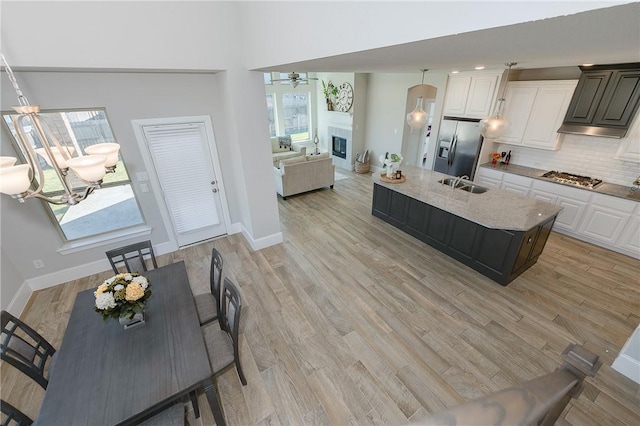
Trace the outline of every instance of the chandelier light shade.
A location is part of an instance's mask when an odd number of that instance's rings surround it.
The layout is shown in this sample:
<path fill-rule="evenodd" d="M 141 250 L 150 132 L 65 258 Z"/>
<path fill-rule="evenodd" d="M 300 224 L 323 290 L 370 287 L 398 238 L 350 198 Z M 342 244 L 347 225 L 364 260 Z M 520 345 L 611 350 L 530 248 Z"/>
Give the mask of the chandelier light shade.
<path fill-rule="evenodd" d="M 411 129 L 418 129 L 422 128 L 426 125 L 427 119 L 427 114 L 423 108 L 423 99 L 424 79 L 424 75 L 427 69 L 423 69 L 422 71 L 421 92 L 420 97 L 418 97 L 415 109 L 406 116 L 407 123 Z"/>
<path fill-rule="evenodd" d="M 508 82 L 511 67 L 518 64 L 515 62 L 509 62 L 505 64 L 508 68 L 501 98 L 499 99 L 495 110 L 491 116 L 480 121 L 481 125 L 481 133 L 483 137 L 491 139 L 497 138 L 503 135 L 506 130 L 510 126 L 510 122 L 502 114 L 502 107 L 505 100 L 506 86 Z"/>
<path fill-rule="evenodd" d="M 16 79 L 4 56 L 1 55 L 2 63 L 16 92 L 20 105 L 12 108 L 18 113 L 11 119 L 16 133 L 16 140 L 26 159 L 26 164 L 16 164 L 16 157 L 0 157 L 0 192 L 10 196 L 21 202 L 33 197 L 42 199 L 50 203 L 74 205 L 83 200 L 97 188 L 101 186 L 105 174 L 114 172 L 118 161 L 119 143 L 100 143 L 84 148 L 84 153 L 58 139 L 41 116 L 39 106 L 30 104 L 19 88 Z M 62 185 L 62 194 L 54 197 L 47 196 L 43 192 L 45 181 L 45 174 L 38 156 L 42 157 L 48 166 L 54 170 Z M 76 189 L 70 180 L 69 169 L 73 172 L 86 187 Z M 42 146 L 36 149 L 36 139 Z"/>

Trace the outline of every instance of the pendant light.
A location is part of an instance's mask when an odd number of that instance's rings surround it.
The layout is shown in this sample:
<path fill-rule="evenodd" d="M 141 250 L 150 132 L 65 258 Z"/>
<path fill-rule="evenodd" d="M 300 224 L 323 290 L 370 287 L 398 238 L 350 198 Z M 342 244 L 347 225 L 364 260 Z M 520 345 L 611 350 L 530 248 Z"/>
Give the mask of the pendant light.
<path fill-rule="evenodd" d="M 501 115 L 502 106 L 505 100 L 506 86 L 508 82 L 511 67 L 518 64 L 515 62 L 504 63 L 508 68 L 501 98 L 499 99 L 493 115 L 485 119 L 481 120 L 481 134 L 486 138 L 494 139 L 500 137 L 510 125 L 510 123 L 505 117 Z"/>
<path fill-rule="evenodd" d="M 420 97 L 418 97 L 415 109 L 406 116 L 407 124 L 413 129 L 419 129 L 425 126 L 427 119 L 427 114 L 423 108 L 423 100 L 424 78 L 425 73 L 429 69 L 423 69 L 422 72 L 421 90 Z"/>

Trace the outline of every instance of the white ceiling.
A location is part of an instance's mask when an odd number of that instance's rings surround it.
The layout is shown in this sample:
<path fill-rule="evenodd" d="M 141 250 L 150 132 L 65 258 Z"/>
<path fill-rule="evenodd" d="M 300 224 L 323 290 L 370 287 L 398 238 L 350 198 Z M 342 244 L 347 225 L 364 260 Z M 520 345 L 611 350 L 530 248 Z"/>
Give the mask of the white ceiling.
<path fill-rule="evenodd" d="M 413 72 L 423 69 L 446 71 L 455 70 L 471 70 L 478 65 L 483 65 L 490 69 L 503 69 L 505 62 L 518 62 L 517 68 L 523 69 L 573 66 L 587 63 L 606 64 L 640 62 L 640 2 L 628 4 L 536 21 L 447 36 L 405 44 L 292 63 L 274 65 L 260 70 L 290 72 Z M 544 1 L 539 5 L 544 8 Z"/>

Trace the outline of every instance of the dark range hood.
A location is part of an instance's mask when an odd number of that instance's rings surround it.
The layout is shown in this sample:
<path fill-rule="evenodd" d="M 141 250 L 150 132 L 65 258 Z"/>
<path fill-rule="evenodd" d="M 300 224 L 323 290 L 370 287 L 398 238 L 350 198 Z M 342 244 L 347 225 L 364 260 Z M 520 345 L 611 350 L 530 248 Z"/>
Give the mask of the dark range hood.
<path fill-rule="evenodd" d="M 563 124 L 557 132 L 614 138 L 620 138 L 624 137 L 638 109 L 640 102 L 640 63 L 630 63 L 629 64 L 599 65 L 587 67 L 581 66 L 582 73 L 568 109 Z"/>

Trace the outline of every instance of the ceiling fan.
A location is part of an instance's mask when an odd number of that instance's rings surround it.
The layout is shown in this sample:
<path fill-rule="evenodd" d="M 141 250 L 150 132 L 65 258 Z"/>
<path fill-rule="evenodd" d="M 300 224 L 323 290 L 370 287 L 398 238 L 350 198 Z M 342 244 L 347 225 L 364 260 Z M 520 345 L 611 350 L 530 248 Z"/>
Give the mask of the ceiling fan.
<path fill-rule="evenodd" d="M 301 78 L 299 73 L 294 72 L 290 73 L 289 73 L 286 79 L 275 79 L 271 80 L 274 82 L 281 81 L 288 81 L 294 89 L 298 84 L 302 82 L 308 82 L 311 80 L 318 80 L 318 78 L 309 77 L 307 78 Z"/>

